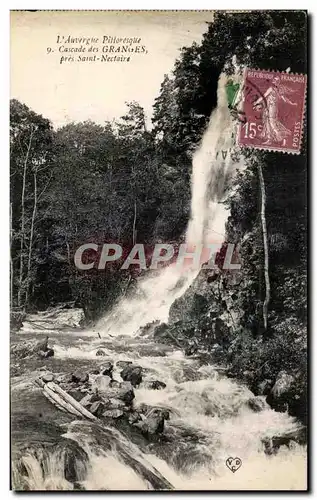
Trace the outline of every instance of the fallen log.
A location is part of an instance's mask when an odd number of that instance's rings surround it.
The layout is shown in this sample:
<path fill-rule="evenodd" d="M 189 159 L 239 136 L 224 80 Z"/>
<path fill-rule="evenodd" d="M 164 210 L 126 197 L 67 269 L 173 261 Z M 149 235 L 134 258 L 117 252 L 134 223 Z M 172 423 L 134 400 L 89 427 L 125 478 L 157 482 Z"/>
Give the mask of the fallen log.
<path fill-rule="evenodd" d="M 52 382 L 44 383 L 41 379 L 37 379 L 36 382 L 37 385 L 42 388 L 44 396 L 58 408 L 78 416 L 87 418 L 91 420 L 97 420 L 97 418 L 65 391 L 59 387 L 56 383 Z"/>

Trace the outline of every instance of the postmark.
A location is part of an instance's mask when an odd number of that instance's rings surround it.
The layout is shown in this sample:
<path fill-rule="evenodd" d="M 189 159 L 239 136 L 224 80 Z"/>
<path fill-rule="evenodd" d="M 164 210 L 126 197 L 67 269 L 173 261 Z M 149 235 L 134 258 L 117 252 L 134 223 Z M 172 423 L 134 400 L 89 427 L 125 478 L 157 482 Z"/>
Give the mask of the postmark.
<path fill-rule="evenodd" d="M 246 69 L 244 77 L 244 82 L 242 90 L 242 112 L 243 120 L 239 120 L 237 141 L 239 146 L 265 150 L 277 151 L 287 153 L 300 154 L 304 122 L 305 100 L 307 79 L 306 75 L 282 72 Z"/>

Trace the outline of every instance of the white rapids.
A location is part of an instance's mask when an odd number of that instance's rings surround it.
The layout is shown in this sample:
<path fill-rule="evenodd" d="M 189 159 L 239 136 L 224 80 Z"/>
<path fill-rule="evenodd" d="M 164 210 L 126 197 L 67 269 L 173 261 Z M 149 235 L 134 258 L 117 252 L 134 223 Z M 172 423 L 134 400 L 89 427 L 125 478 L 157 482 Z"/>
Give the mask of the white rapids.
<path fill-rule="evenodd" d="M 143 449 L 132 443 L 128 436 L 106 427 L 102 430 L 93 422 L 75 421 L 69 425 L 64 436 L 77 442 L 88 454 L 87 474 L 83 477 L 81 483 L 84 488 L 94 490 L 156 490 L 155 478 L 162 477 L 175 490 L 304 490 L 306 486 L 306 447 L 293 442 L 288 446 L 281 446 L 276 454 L 265 455 L 265 442 L 270 439 L 295 433 L 302 426 L 286 413 L 276 412 L 269 407 L 262 396 L 257 398 L 257 409 L 248 403 L 255 398 L 249 389 L 224 375 L 220 366 L 202 365 L 197 359 L 185 357 L 183 352 L 154 342 L 151 338 L 122 336 L 114 338 L 107 336 L 101 342 L 94 331 L 58 333 L 50 338 L 55 352 L 55 362 L 74 363 L 86 360 L 90 366 L 97 361 L 96 350 L 101 347 L 107 355 L 102 360 L 128 360 L 143 367 L 144 371 L 143 382 L 135 391 L 134 405 L 136 409 L 142 405 L 168 410 L 171 418 L 165 422 L 164 434 L 167 441 L 160 445 L 152 444 Z M 23 463 L 28 472 L 28 483 L 31 490 L 72 489 L 72 484 L 65 480 L 64 473 L 63 454 L 51 452 L 45 459 L 44 473 L 38 458 L 31 450 L 24 456 Z M 12 384 L 12 401 L 20 400 L 29 391 L 34 394 L 33 380 L 40 372 L 29 374 L 29 380 L 19 376 Z M 242 462 L 241 468 L 233 474 L 225 464 L 228 457 L 239 457 Z M 166 389 L 156 390 L 146 388 L 149 380 L 159 380 L 166 383 Z M 115 370 L 113 376 L 120 382 L 120 370 Z"/>

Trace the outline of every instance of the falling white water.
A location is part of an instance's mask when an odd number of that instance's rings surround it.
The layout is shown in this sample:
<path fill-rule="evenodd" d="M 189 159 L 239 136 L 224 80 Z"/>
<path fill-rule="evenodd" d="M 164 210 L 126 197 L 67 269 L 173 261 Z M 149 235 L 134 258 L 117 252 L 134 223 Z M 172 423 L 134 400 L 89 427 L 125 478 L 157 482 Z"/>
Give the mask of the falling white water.
<path fill-rule="evenodd" d="M 224 240 L 225 226 L 228 214 L 222 203 L 238 165 L 231 157 L 235 125 L 228 108 L 225 86 L 228 78 L 225 74 L 221 74 L 218 84 L 217 101 L 217 107 L 212 113 L 210 120 L 199 147 L 193 155 L 191 189 L 192 193 L 191 206 L 191 215 L 186 234 L 186 242 L 188 246 L 188 251 L 193 251 L 195 246 L 207 244 L 221 245 Z M 104 334 L 110 333 L 115 334 L 135 335 L 140 327 L 155 320 L 167 321 L 171 304 L 185 292 L 198 274 L 198 269 L 179 267 L 174 263 L 154 275 L 152 271 L 148 271 L 149 275 L 140 279 L 135 298 L 127 297 L 120 301 L 110 314 L 105 317 L 98 326 L 98 330 Z"/>
<path fill-rule="evenodd" d="M 225 87 L 227 76 L 223 74 L 219 77 L 217 97 L 217 106 L 211 115 L 210 120 L 199 147 L 193 156 L 192 181 L 191 216 L 187 230 L 186 241 L 189 245 L 201 243 L 220 243 L 224 240 L 225 224 L 228 214 L 221 202 L 229 185 L 237 166 L 232 160 L 230 153 L 233 147 L 233 134 L 235 125 L 229 112 Z"/>

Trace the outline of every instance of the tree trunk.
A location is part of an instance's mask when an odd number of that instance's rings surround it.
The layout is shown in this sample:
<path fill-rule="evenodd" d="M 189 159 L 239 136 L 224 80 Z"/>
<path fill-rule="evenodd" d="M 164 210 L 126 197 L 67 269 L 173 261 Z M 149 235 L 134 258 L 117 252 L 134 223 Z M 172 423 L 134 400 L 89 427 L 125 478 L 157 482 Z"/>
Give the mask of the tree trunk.
<path fill-rule="evenodd" d="M 13 284 L 14 272 L 13 268 L 12 249 L 13 230 L 12 227 L 12 201 L 10 204 L 10 306 L 12 309 L 13 305 Z"/>
<path fill-rule="evenodd" d="M 134 203 L 134 212 L 133 229 L 133 245 L 135 245 L 136 241 L 136 221 L 137 209 L 136 200 Z"/>
<path fill-rule="evenodd" d="M 24 305 L 24 310 L 25 310 L 28 304 L 28 302 L 30 282 L 31 264 L 32 260 L 33 238 L 34 232 L 34 226 L 37 208 L 37 173 L 35 170 L 33 174 L 34 176 L 34 202 L 31 223 L 30 235 L 29 242 L 28 263 L 27 267 L 26 284 L 26 289 Z"/>
<path fill-rule="evenodd" d="M 24 268 L 23 264 L 24 260 L 23 257 L 24 245 L 25 233 L 24 235 L 25 229 L 25 198 L 26 178 L 27 166 L 32 142 L 33 134 L 33 130 L 32 128 L 30 135 L 28 146 L 25 158 L 23 170 L 23 179 L 21 201 L 21 225 L 20 248 L 20 262 L 19 275 L 18 298 L 18 306 L 21 307 L 22 297 L 22 292 L 23 280 Z"/>
<path fill-rule="evenodd" d="M 260 212 L 261 216 L 262 232 L 263 237 L 264 257 L 264 266 L 265 288 L 265 298 L 263 302 L 263 315 L 264 329 L 267 330 L 268 322 L 268 309 L 270 298 L 270 290 L 269 267 L 268 240 L 267 235 L 267 230 L 265 212 L 266 199 L 264 179 L 261 165 L 258 162 L 258 171 L 260 184 L 261 194 L 261 208 Z"/>

